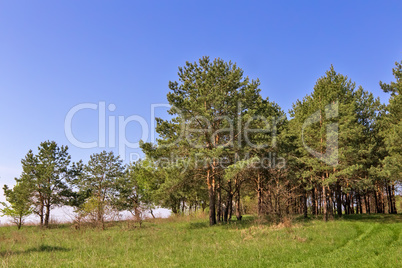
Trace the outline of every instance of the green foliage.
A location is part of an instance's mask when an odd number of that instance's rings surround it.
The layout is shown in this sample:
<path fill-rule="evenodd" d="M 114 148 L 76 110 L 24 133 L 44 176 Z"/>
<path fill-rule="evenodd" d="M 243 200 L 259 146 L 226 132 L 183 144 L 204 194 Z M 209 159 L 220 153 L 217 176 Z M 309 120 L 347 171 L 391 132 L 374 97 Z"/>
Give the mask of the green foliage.
<path fill-rule="evenodd" d="M 185 159 L 184 164 L 176 161 L 170 161 L 163 169 L 156 172 L 161 183 L 158 190 L 160 199 L 164 205 L 169 204 L 173 212 L 179 212 L 180 202 L 192 205 L 205 204 L 208 195 L 210 219 L 210 225 L 215 224 L 215 201 L 217 197 L 220 201 L 223 195 L 220 190 L 225 191 L 230 200 L 233 195 L 231 181 L 222 181 L 227 166 L 233 165 L 237 161 L 270 152 L 265 145 L 276 143 L 276 136 L 270 134 L 278 132 L 278 126 L 271 122 L 284 114 L 276 104 L 260 97 L 259 80 L 250 80 L 236 64 L 218 59 L 212 61 L 207 57 L 203 57 L 197 62 L 192 63 L 186 62 L 185 67 L 179 67 L 178 81 L 168 83 L 170 90 L 167 96 L 168 102 L 172 107 L 168 112 L 175 117 L 170 121 L 158 119 L 156 130 L 160 137 L 156 146 L 144 142 L 141 147 L 150 161 L 156 162 L 159 170 L 161 161 L 168 156 Z M 239 189 L 240 183 L 235 185 Z"/>
<path fill-rule="evenodd" d="M 384 140 L 385 148 L 386 149 L 385 156 L 381 163 L 382 165 L 381 172 L 386 178 L 402 182 L 402 108 L 402 62 L 400 63 L 396 62 L 393 71 L 396 81 L 389 84 L 381 82 L 379 83 L 384 92 L 390 92 L 391 96 L 388 104 L 382 117 L 380 134 Z"/>
<path fill-rule="evenodd" d="M 129 211 L 134 217 L 136 221 L 141 223 L 143 219 L 145 210 L 150 210 L 151 212 L 154 207 L 154 190 L 156 190 L 154 171 L 147 165 L 147 161 L 139 161 L 134 163 L 133 163 L 128 167 L 127 172 L 116 180 L 115 188 L 116 194 L 112 201 L 113 206 L 117 208 L 120 211 Z"/>
<path fill-rule="evenodd" d="M 67 151 L 69 147 L 65 146 L 59 147 L 55 141 L 47 141 L 46 142 L 42 142 L 38 148 L 38 152 L 35 156 L 31 149 L 22 161 L 23 172 L 21 177 L 18 181 L 30 189 L 30 199 L 31 203 L 34 207 L 34 211 L 40 218 L 40 223 L 46 227 L 48 226 L 50 217 L 50 212 L 53 207 L 64 204 L 65 198 L 68 191 L 67 180 L 69 176 L 69 167 L 71 158 Z"/>
<path fill-rule="evenodd" d="M 401 95 L 402 91 L 402 60 L 400 63 L 396 62 L 395 63 L 395 67 L 393 70 L 393 74 L 396 80 L 395 82 L 392 82 L 389 84 L 384 83 L 380 81 L 380 85 L 384 92 L 391 93 L 391 95 Z"/>
<path fill-rule="evenodd" d="M 54 142 L 47 141 L 40 144 L 37 155 L 30 150 L 22 161 L 23 172 L 17 183 L 15 190 L 4 189 L 11 205 L 3 208 L 3 214 L 19 216 L 20 221 L 30 209 L 40 217 L 41 225 L 48 226 L 51 209 L 56 206 L 67 205 L 74 207 L 79 217 L 89 217 L 104 228 L 107 212 L 130 211 L 139 223 L 143 220 L 144 212 L 160 207 L 169 208 L 175 214 L 195 213 L 200 207 L 203 211 L 208 207 L 210 226 L 222 221 L 229 222 L 234 211 L 239 221 L 247 209 L 256 207 L 258 216 L 268 215 L 278 219 L 301 213 L 307 219 L 309 210 L 315 215 L 323 214 L 326 221 L 336 211 L 338 216 L 358 212 L 372 212 L 397 214 L 396 197 L 402 178 L 402 95 L 402 63 L 397 62 L 393 71 L 396 81 L 388 84 L 380 82 L 381 89 L 391 94 L 388 105 L 382 105 L 378 99 L 346 76 L 336 72 L 333 66 L 318 79 L 311 94 L 295 102 L 290 112 L 290 120 L 277 104 L 260 95 L 259 80 L 250 80 L 236 64 L 218 58 L 212 61 L 207 57 L 202 57 L 197 63 L 186 62 L 185 66 L 179 68 L 178 81 L 170 81 L 167 99 L 170 105 L 171 120 L 156 119 L 158 136 L 156 144 L 139 142 L 146 156 L 143 160 L 124 166 L 119 157 L 105 151 L 92 155 L 86 166 L 81 161 L 70 164 L 70 157 L 65 146 L 60 147 Z"/>
<path fill-rule="evenodd" d="M 17 226 L 19 230 L 23 224 L 24 218 L 32 213 L 31 204 L 29 198 L 30 195 L 29 188 L 25 185 L 21 183 L 17 182 L 13 189 L 9 189 L 7 185 L 4 185 L 3 189 L 7 202 L 11 205 L 8 205 L 4 202 L 0 202 L 0 203 L 5 208 L 0 209 L 0 213 L 4 216 L 8 216 L 12 218 L 14 222 Z"/>
<path fill-rule="evenodd" d="M 124 174 L 125 167 L 122 165 L 122 161 L 119 156 L 115 156 L 112 152 L 103 151 L 103 152 L 91 155 L 87 165 L 84 166 L 82 172 L 73 181 L 74 186 L 79 188 L 80 192 L 76 193 L 77 198 L 75 199 L 78 204 L 78 208 L 88 212 L 89 210 L 93 212 L 96 205 L 96 222 L 104 229 L 104 218 L 106 211 L 106 209 L 112 205 L 112 201 L 116 193 L 116 186 L 117 182 Z M 83 199 L 83 197 L 90 195 L 90 199 Z"/>
<path fill-rule="evenodd" d="M 245 160 L 239 161 L 235 163 L 232 165 L 228 166 L 226 170 L 225 169 L 225 174 L 224 176 L 226 180 L 229 180 L 239 175 L 241 175 L 241 173 L 249 171 L 249 169 L 255 168 L 255 166 L 257 166 L 260 161 L 260 159 L 259 158 L 255 156 L 255 157 Z"/>

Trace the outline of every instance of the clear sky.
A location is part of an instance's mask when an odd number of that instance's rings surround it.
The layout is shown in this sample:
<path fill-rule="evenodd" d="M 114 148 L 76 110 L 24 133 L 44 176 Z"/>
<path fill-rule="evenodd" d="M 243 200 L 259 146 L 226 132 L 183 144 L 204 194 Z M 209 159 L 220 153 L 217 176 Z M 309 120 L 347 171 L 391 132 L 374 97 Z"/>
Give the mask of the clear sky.
<path fill-rule="evenodd" d="M 106 148 L 81 149 L 75 146 L 66 138 L 64 125 L 66 116 L 70 109 L 82 103 L 115 105 L 115 111 L 106 111 L 107 119 L 110 115 L 118 123 L 118 116 L 140 115 L 150 126 L 151 118 L 151 104 L 165 103 L 169 80 L 177 80 L 177 67 L 206 55 L 236 62 L 250 78 L 260 78 L 262 95 L 276 102 L 287 111 L 295 100 L 311 93 L 316 80 L 333 64 L 336 71 L 349 76 L 354 81 L 387 102 L 387 95 L 382 93 L 378 84 L 380 80 L 387 82 L 391 81 L 394 62 L 402 60 L 402 1 L 173 1 L 0 1 L 0 184 L 13 184 L 13 179 L 21 173 L 20 161 L 31 148 L 35 150 L 41 141 L 54 140 L 60 145 L 69 145 L 74 162 L 80 159 L 87 161 L 90 154 L 106 149 L 118 152 L 118 148 L 106 142 Z M 77 113 L 72 122 L 72 133 L 81 141 L 89 142 L 98 140 L 98 110 L 85 109 Z M 136 142 L 141 138 L 141 127 L 140 123 L 133 122 L 127 125 L 125 133 L 129 141 Z M 156 115 L 163 116 L 163 109 L 159 109 Z M 139 150 L 128 150 L 126 155 Z"/>

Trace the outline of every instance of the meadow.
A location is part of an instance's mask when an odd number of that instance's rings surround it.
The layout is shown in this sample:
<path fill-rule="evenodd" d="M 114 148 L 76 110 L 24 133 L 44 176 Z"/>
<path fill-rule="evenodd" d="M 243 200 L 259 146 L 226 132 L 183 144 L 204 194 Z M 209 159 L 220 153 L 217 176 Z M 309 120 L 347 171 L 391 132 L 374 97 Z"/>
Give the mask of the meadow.
<path fill-rule="evenodd" d="M 126 222 L 112 223 L 103 231 L 91 228 L 74 229 L 72 225 L 55 225 L 46 231 L 35 226 L 25 226 L 20 232 L 13 226 L 0 228 L 0 267 L 402 267 L 402 215 L 374 214 L 376 215 L 347 215 L 342 218 L 324 222 L 320 219 L 294 219 L 277 224 L 273 224 L 266 220 L 245 216 L 241 222 L 233 221 L 229 224 L 219 224 L 210 228 L 205 217 L 174 217 L 163 219 L 147 220 L 140 228 Z"/>

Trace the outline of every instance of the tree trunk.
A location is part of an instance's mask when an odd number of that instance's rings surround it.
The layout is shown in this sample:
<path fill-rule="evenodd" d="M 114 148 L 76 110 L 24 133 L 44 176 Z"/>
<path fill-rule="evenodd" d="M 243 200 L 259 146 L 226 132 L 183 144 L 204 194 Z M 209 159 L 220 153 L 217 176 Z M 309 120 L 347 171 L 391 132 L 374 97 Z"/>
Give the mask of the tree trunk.
<path fill-rule="evenodd" d="M 230 202 L 228 210 L 228 220 L 230 221 L 232 219 L 233 211 L 233 195 L 231 195 L 230 200 Z"/>
<path fill-rule="evenodd" d="M 41 204 L 39 213 L 40 221 L 40 226 L 43 227 L 44 223 L 44 206 L 42 205 Z"/>
<path fill-rule="evenodd" d="M 44 223 L 44 201 L 43 197 L 39 192 L 39 203 L 40 201 L 39 208 L 39 212 L 38 212 L 40 219 L 40 226 L 43 227 Z"/>
<path fill-rule="evenodd" d="M 235 181 L 235 192 L 236 196 L 235 200 L 236 210 L 236 217 L 239 222 L 242 218 L 240 204 L 240 184 L 238 180 L 238 178 L 236 178 Z"/>
<path fill-rule="evenodd" d="M 260 173 L 258 173 L 257 184 L 257 190 L 258 202 L 257 211 L 258 209 L 257 213 L 259 217 L 260 216 L 262 215 L 262 188 L 261 177 Z"/>
<path fill-rule="evenodd" d="M 44 227 L 47 228 L 48 228 L 49 224 L 50 214 L 50 205 L 48 202 L 45 207 L 46 207 L 45 217 L 44 222 Z"/>
<path fill-rule="evenodd" d="M 236 217 L 239 222 L 242 218 L 240 206 L 240 190 L 238 190 L 236 196 Z"/>
<path fill-rule="evenodd" d="M 209 169 L 207 172 L 207 173 L 208 195 L 209 193 L 209 222 L 210 226 L 215 225 L 216 223 L 215 201 L 214 182 L 214 181 L 210 173 L 211 173 Z"/>
<path fill-rule="evenodd" d="M 317 215 L 317 203 L 315 191 L 316 191 L 315 187 L 313 187 L 311 191 L 312 201 L 312 213 L 313 215 Z"/>
<path fill-rule="evenodd" d="M 307 194 L 306 190 L 303 189 L 303 204 L 302 202 L 303 210 L 303 214 L 304 218 L 307 218 L 308 217 L 308 213 L 307 209 L 308 211 L 307 202 Z"/>
<path fill-rule="evenodd" d="M 152 216 L 154 220 L 156 218 L 153 213 L 153 211 L 154 210 L 150 209 L 150 213 Z"/>
<path fill-rule="evenodd" d="M 324 221 L 328 221 L 328 218 L 327 203 L 326 188 L 323 184 L 322 188 L 323 207 L 323 217 Z M 323 182 L 324 184 L 324 174 L 323 176 Z"/>
<path fill-rule="evenodd" d="M 390 185 L 387 185 L 386 187 L 388 199 L 388 213 L 391 214 L 395 214 L 395 209 L 396 211 L 395 204 L 395 197 L 393 197 L 392 189 Z"/>
<path fill-rule="evenodd" d="M 217 221 L 220 222 L 221 222 L 222 216 L 222 206 L 221 193 L 220 180 L 218 180 L 217 185 Z"/>
<path fill-rule="evenodd" d="M 363 197 L 365 206 L 365 212 L 366 214 L 370 214 L 368 202 L 367 197 L 367 193 L 365 193 Z"/>
<path fill-rule="evenodd" d="M 142 226 L 142 217 L 140 208 L 137 206 L 139 205 L 135 206 L 134 210 L 135 214 L 135 221 L 140 224 L 139 225 L 140 229 Z"/>
<path fill-rule="evenodd" d="M 384 208 L 385 206 L 383 198 L 383 190 L 378 184 L 377 187 L 377 213 L 385 213 L 385 209 Z"/>
<path fill-rule="evenodd" d="M 336 195 L 337 209 L 337 215 L 340 217 L 342 217 L 342 192 L 341 187 L 339 182 L 336 183 L 337 191 Z"/>
<path fill-rule="evenodd" d="M 354 205 L 354 198 L 353 200 L 354 195 L 352 193 L 350 196 L 350 200 L 351 214 L 355 214 Z"/>
<path fill-rule="evenodd" d="M 224 213 L 224 221 L 227 222 L 231 219 L 232 213 L 232 200 L 233 196 L 232 194 L 228 194 L 226 203 Z"/>
<path fill-rule="evenodd" d="M 184 215 L 185 209 L 185 198 L 183 198 L 182 201 L 182 215 Z"/>
<path fill-rule="evenodd" d="M 230 221 L 232 214 L 232 198 L 233 200 L 232 184 L 230 180 L 228 182 L 228 186 L 227 199 L 226 201 L 223 220 L 226 222 Z"/>
<path fill-rule="evenodd" d="M 102 230 L 104 230 L 104 226 L 103 211 L 103 207 L 102 202 L 100 198 L 98 198 L 98 202 L 99 202 L 98 206 L 97 221 L 98 226 L 100 226 Z"/>
<path fill-rule="evenodd" d="M 329 187 L 327 188 L 328 194 L 327 194 L 329 197 L 327 201 L 328 203 L 328 208 L 329 212 L 326 212 L 331 215 L 332 218 L 333 216 L 333 212 L 334 214 L 333 209 L 334 211 L 333 206 L 333 193 Z"/>
<path fill-rule="evenodd" d="M 397 214 L 396 202 L 395 197 L 395 187 L 394 183 L 392 183 L 391 190 L 391 198 L 393 206 L 393 214 Z"/>
<path fill-rule="evenodd" d="M 358 201 L 358 207 L 359 205 L 358 209 L 360 214 L 363 214 L 362 203 L 362 201 L 361 196 L 359 191 L 357 195 Z"/>
<path fill-rule="evenodd" d="M 18 219 L 17 226 L 18 230 L 20 230 L 22 225 L 22 215 L 20 215 Z"/>

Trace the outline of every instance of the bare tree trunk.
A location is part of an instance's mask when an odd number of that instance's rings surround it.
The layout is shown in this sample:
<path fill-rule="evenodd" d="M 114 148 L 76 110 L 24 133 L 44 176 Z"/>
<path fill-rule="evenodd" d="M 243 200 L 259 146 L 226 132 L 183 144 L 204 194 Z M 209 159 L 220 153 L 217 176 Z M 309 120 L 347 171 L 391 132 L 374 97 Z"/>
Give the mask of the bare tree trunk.
<path fill-rule="evenodd" d="M 257 182 L 257 191 L 258 201 L 257 212 L 258 216 L 261 216 L 262 214 L 262 188 L 261 177 L 260 173 L 258 173 Z"/>
<path fill-rule="evenodd" d="M 385 209 L 384 208 L 385 206 L 383 198 L 383 190 L 378 184 L 377 187 L 377 213 L 385 213 Z"/>
<path fill-rule="evenodd" d="M 237 178 L 235 179 L 236 195 L 235 201 L 236 205 L 236 217 L 239 222 L 242 218 L 240 204 L 240 184 Z"/>
<path fill-rule="evenodd" d="M 367 193 L 364 193 L 363 199 L 364 199 L 365 208 L 365 212 L 366 214 L 370 214 L 368 202 L 367 197 Z"/>
<path fill-rule="evenodd" d="M 222 216 L 222 204 L 221 195 L 220 178 L 217 183 L 217 222 L 221 222 Z"/>
<path fill-rule="evenodd" d="M 232 207 L 232 198 L 233 200 L 232 184 L 230 180 L 229 180 L 227 184 L 228 184 L 227 196 L 224 213 L 223 218 L 224 221 L 227 222 L 231 219 L 232 211 L 231 213 Z"/>
<path fill-rule="evenodd" d="M 316 193 L 316 189 L 314 186 L 311 191 L 312 201 L 312 213 L 313 215 L 317 215 L 317 203 L 316 196 L 315 191 Z"/>
<path fill-rule="evenodd" d="M 40 226 L 43 227 L 44 223 L 44 208 L 43 203 L 41 206 L 40 204 L 39 212 L 40 222 Z"/>
<path fill-rule="evenodd" d="M 316 198 L 316 211 L 317 211 L 316 215 L 321 214 L 321 206 L 322 208 L 321 203 L 322 200 L 321 196 L 321 192 L 318 187 L 317 189 L 316 187 L 315 191 L 316 195 L 315 194 Z"/>
<path fill-rule="evenodd" d="M 323 217 L 324 221 L 328 221 L 328 218 L 327 203 L 326 188 L 323 184 L 322 189 L 323 206 Z M 324 185 L 324 175 L 322 175 L 322 180 Z"/>
<path fill-rule="evenodd" d="M 22 216 L 20 215 L 18 219 L 18 223 L 17 224 L 18 230 L 20 230 L 22 225 Z"/>
<path fill-rule="evenodd" d="M 45 206 L 46 210 L 45 212 L 44 227 L 47 228 L 49 227 L 50 211 L 50 206 L 49 201 Z"/>
<path fill-rule="evenodd" d="M 395 197 L 395 187 L 394 183 L 392 183 L 391 190 L 391 198 L 393 206 L 393 214 L 397 214 L 396 202 Z"/>
<path fill-rule="evenodd" d="M 138 224 L 139 222 L 139 226 L 141 229 L 142 223 L 142 217 L 140 208 L 137 206 L 139 205 L 135 206 L 134 210 L 135 214 L 135 220 Z"/>
<path fill-rule="evenodd" d="M 303 204 L 302 202 L 303 208 L 303 212 L 304 218 L 307 218 L 308 217 L 308 213 L 307 209 L 308 211 L 307 202 L 307 194 L 306 190 L 303 189 Z"/>
<path fill-rule="evenodd" d="M 360 192 L 357 193 L 358 203 L 358 209 L 360 214 L 363 214 L 362 203 L 362 201 L 361 197 Z"/>
<path fill-rule="evenodd" d="M 43 227 L 44 223 L 44 213 L 45 215 L 44 209 L 45 205 L 44 207 L 44 199 L 41 193 L 39 193 L 39 205 L 38 214 L 40 218 L 40 227 Z"/>
<path fill-rule="evenodd" d="M 337 191 L 336 195 L 337 207 L 337 215 L 340 217 L 342 217 L 342 192 L 341 187 L 339 182 L 336 183 Z"/>
<path fill-rule="evenodd" d="M 228 211 L 228 220 L 230 221 L 232 219 L 233 211 L 233 195 L 231 195 L 230 200 Z"/>
<path fill-rule="evenodd" d="M 395 197 L 393 196 L 393 192 L 391 187 L 392 186 L 388 185 L 386 187 L 387 192 L 388 208 L 388 213 L 391 214 L 395 214 L 396 209 L 395 204 Z"/>
<path fill-rule="evenodd" d="M 236 217 L 239 222 L 242 218 L 240 204 L 240 191 L 237 191 L 236 198 Z"/>
<path fill-rule="evenodd" d="M 332 218 L 333 216 L 333 193 L 329 187 L 327 188 L 328 192 L 329 200 L 326 202 L 328 202 L 328 206 L 329 212 L 327 213 L 331 215 Z"/>
<path fill-rule="evenodd" d="M 207 172 L 207 173 L 208 195 L 209 193 L 209 222 L 210 226 L 211 226 L 216 224 L 216 220 L 215 203 L 214 180 L 211 175 L 211 171 L 209 169 Z"/>
<path fill-rule="evenodd" d="M 154 220 L 156 218 L 153 213 L 153 211 L 154 210 L 150 209 L 150 213 L 152 216 Z"/>

